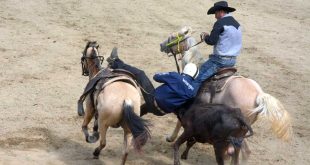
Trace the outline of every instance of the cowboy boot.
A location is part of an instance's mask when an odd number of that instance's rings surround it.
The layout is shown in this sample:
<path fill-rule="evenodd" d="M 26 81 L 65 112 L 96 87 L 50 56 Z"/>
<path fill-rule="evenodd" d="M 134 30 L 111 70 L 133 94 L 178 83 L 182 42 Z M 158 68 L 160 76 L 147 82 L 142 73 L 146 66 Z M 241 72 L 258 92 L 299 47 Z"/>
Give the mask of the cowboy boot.
<path fill-rule="evenodd" d="M 112 51 L 110 56 L 108 57 L 106 61 L 107 61 L 110 66 L 113 66 L 114 61 L 117 59 L 119 59 L 118 56 L 117 48 L 115 46 Z"/>

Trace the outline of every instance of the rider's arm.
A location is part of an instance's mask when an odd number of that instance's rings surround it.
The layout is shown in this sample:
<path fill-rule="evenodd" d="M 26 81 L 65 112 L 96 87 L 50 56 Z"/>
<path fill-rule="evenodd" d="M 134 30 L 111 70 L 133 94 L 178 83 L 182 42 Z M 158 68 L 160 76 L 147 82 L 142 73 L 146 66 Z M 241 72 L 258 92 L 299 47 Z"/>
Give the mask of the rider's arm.
<path fill-rule="evenodd" d="M 171 82 L 171 81 L 173 78 L 173 72 L 165 72 L 161 73 L 158 73 L 154 75 L 153 79 L 157 82 L 164 83 Z"/>
<path fill-rule="evenodd" d="M 224 28 L 218 20 L 214 25 L 210 35 L 205 37 L 204 39 L 207 44 L 211 45 L 215 45 L 217 42 L 219 38 L 219 36 L 224 30 Z"/>

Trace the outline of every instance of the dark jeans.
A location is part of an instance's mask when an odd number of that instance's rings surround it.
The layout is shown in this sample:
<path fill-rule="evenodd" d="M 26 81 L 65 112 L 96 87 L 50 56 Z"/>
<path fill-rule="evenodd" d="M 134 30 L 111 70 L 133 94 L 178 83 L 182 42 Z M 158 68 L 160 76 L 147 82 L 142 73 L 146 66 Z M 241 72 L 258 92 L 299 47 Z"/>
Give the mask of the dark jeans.
<path fill-rule="evenodd" d="M 206 80 L 216 73 L 219 70 L 217 69 L 228 67 L 232 67 L 235 65 L 236 61 L 236 57 L 223 57 L 215 55 L 210 55 L 209 58 L 200 68 L 198 77 L 195 79 L 194 84 L 194 85 L 196 88 L 198 90 L 201 84 Z"/>
<path fill-rule="evenodd" d="M 123 69 L 128 71 L 134 74 L 138 83 L 145 91 L 144 92 L 141 88 L 141 92 L 146 103 L 141 106 L 141 111 L 140 116 L 142 116 L 149 112 L 153 113 L 155 115 L 160 116 L 165 115 L 157 109 L 154 103 L 154 96 L 153 96 L 155 89 L 152 83 L 148 77 L 146 75 L 144 71 L 137 68 L 124 63 L 122 60 L 118 59 L 116 59 L 111 66 L 112 69 Z"/>

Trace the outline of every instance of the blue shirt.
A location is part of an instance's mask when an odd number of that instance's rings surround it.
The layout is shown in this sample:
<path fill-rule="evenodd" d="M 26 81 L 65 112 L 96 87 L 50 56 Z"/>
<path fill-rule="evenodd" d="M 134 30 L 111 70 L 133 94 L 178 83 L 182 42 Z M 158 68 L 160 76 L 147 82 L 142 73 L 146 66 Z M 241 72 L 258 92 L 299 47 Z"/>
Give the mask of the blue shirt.
<path fill-rule="evenodd" d="M 165 72 L 167 73 L 163 73 L 155 74 L 153 78 L 154 80 L 163 84 L 155 89 L 155 99 L 157 104 L 161 109 L 167 113 L 175 112 L 180 107 L 189 100 L 195 97 L 195 92 L 196 90 L 193 84 L 194 79 L 191 77 L 185 74 L 180 74 L 176 72 Z"/>
<path fill-rule="evenodd" d="M 214 45 L 213 52 L 214 55 L 225 56 L 239 56 L 242 45 L 242 33 L 240 24 L 229 14 L 226 14 L 224 17 L 216 21 L 210 34 L 210 36 L 205 37 L 205 42 L 210 45 Z"/>

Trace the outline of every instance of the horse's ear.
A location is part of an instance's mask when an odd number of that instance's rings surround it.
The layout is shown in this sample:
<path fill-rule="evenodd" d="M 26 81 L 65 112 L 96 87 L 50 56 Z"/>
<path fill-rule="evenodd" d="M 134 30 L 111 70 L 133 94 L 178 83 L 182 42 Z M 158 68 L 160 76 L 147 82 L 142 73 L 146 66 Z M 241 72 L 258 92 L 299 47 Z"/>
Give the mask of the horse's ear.
<path fill-rule="evenodd" d="M 86 55 L 87 49 L 89 46 L 91 42 L 89 40 L 86 45 L 82 54 L 85 55 Z"/>
<path fill-rule="evenodd" d="M 97 50 L 99 47 L 99 45 L 97 45 L 96 48 Z"/>
<path fill-rule="evenodd" d="M 184 34 L 185 36 L 190 35 L 193 31 L 191 27 L 187 26 L 183 28 L 184 32 Z"/>
<path fill-rule="evenodd" d="M 190 33 L 192 34 L 197 33 L 195 32 L 197 31 L 192 29 Z"/>

